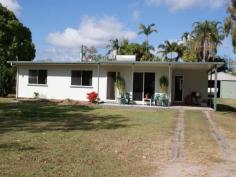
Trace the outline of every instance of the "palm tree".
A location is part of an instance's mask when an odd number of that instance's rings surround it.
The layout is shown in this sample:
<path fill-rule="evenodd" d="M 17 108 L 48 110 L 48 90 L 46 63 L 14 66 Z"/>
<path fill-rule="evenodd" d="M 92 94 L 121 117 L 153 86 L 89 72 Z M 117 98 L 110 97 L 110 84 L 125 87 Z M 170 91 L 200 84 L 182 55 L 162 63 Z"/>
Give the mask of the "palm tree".
<path fill-rule="evenodd" d="M 140 24 L 139 28 L 141 31 L 137 34 L 141 35 L 139 34 L 144 34 L 146 37 L 146 54 L 148 54 L 149 50 L 148 51 L 149 41 L 149 35 L 153 33 L 153 32 L 157 32 L 158 31 L 154 28 L 155 24 L 151 24 L 146 27 L 144 24 Z"/>
<path fill-rule="evenodd" d="M 176 52 L 178 55 L 175 59 L 177 62 L 179 58 L 183 56 L 183 53 L 186 48 L 183 44 L 179 44 L 176 42 L 165 41 L 164 44 L 161 44 L 157 47 L 162 50 L 158 51 L 158 53 L 162 53 L 163 57 L 165 57 L 166 60 L 167 58 L 167 54 L 171 52 Z"/>
<path fill-rule="evenodd" d="M 111 43 L 106 46 L 109 50 L 108 50 L 107 54 L 111 54 L 113 52 L 117 53 L 114 55 L 119 54 L 119 48 L 120 50 L 119 41 L 116 37 L 116 39 L 112 39 L 108 41 Z"/>
<path fill-rule="evenodd" d="M 209 57 L 211 54 L 214 58 L 217 52 L 217 47 L 221 44 L 223 39 L 224 39 L 223 30 L 224 29 L 220 26 L 220 22 L 212 21 L 205 21 L 203 22 L 195 22 L 193 25 L 193 30 L 192 32 L 194 49 L 196 50 L 196 53 L 200 53 L 199 54 L 203 59 L 203 61 L 206 61 Z"/>
<path fill-rule="evenodd" d="M 190 39 L 191 35 L 189 32 L 184 32 L 182 36 L 181 35 L 181 40 L 184 41 L 188 41 Z"/>
<path fill-rule="evenodd" d="M 230 33 L 232 40 L 232 44 L 234 53 L 236 53 L 236 0 L 231 0 L 231 5 L 228 7 L 227 12 L 230 15 L 225 19 L 224 24 L 224 30 L 226 34 L 226 36 L 229 36 Z"/>

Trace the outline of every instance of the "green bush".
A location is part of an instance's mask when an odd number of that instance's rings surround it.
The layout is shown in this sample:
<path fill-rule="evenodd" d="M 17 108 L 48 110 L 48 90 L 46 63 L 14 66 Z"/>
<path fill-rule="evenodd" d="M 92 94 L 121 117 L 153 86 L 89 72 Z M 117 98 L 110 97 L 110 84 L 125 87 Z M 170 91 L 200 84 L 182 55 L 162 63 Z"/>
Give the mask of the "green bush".
<path fill-rule="evenodd" d="M 168 84 L 168 78 L 166 76 L 162 76 L 160 79 L 160 91 L 164 93 L 167 93 L 168 89 L 169 82 Z"/>

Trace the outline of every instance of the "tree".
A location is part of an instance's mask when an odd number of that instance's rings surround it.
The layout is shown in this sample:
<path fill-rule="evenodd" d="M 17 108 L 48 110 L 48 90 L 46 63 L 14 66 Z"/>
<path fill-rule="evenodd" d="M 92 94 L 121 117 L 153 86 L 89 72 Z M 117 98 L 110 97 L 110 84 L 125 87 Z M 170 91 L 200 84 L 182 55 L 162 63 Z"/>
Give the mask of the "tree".
<path fill-rule="evenodd" d="M 197 54 L 199 58 L 203 58 L 203 61 L 207 61 L 209 58 L 210 57 L 215 57 L 217 52 L 217 47 L 221 44 L 223 39 L 224 39 L 223 29 L 221 25 L 220 27 L 220 22 L 212 21 L 207 21 L 207 20 L 203 22 L 195 22 L 193 25 L 193 30 L 192 32 L 194 49 L 195 49 Z"/>
<path fill-rule="evenodd" d="M 191 34 L 188 32 L 184 32 L 182 36 L 181 37 L 182 41 L 189 41 L 190 37 L 191 39 Z"/>
<path fill-rule="evenodd" d="M 84 52 L 84 60 L 87 61 L 92 61 L 96 60 L 97 54 L 97 49 L 93 46 L 90 47 L 84 46 L 84 50 L 83 48 Z"/>
<path fill-rule="evenodd" d="M 175 60 L 178 61 L 179 58 L 183 56 L 184 51 L 186 47 L 182 44 L 178 44 L 177 42 L 171 42 L 167 40 L 167 41 L 164 42 L 164 44 L 161 44 L 157 47 L 160 49 L 159 53 L 162 53 L 163 57 L 165 57 L 166 60 L 167 58 L 167 54 L 171 52 L 176 52 L 178 55 Z"/>
<path fill-rule="evenodd" d="M 149 51 L 148 46 L 149 48 L 149 35 L 150 35 L 154 32 L 158 32 L 156 31 L 158 30 L 154 29 L 155 24 L 151 24 L 146 27 L 144 24 L 140 24 L 139 28 L 141 31 L 137 34 L 141 35 L 139 34 L 144 34 L 146 37 L 146 53 L 147 55 Z"/>
<path fill-rule="evenodd" d="M 153 56 L 154 57 L 149 51 L 146 55 L 146 46 L 147 46 L 146 42 L 141 43 L 143 44 L 133 43 L 128 43 L 130 42 L 126 39 L 121 42 L 120 48 L 119 50 L 121 55 L 135 55 L 138 62 L 139 61 L 148 61 L 153 60 Z M 148 51 L 153 50 L 154 50 L 154 47 L 150 45 L 148 47 Z"/>
<path fill-rule="evenodd" d="M 32 60 L 35 56 L 35 48 L 33 42 L 32 44 L 32 39 L 30 30 L 21 23 L 19 21 L 16 17 L 13 12 L 9 11 L 7 8 L 3 7 L 1 3 L 0 4 L 0 96 L 7 96 L 12 89 L 14 84 L 13 85 L 15 78 L 15 67 L 11 68 L 7 62 L 8 61 L 18 60 L 19 61 L 27 60 L 28 61 Z"/>
<path fill-rule="evenodd" d="M 231 35 L 232 41 L 233 51 L 236 55 L 236 0 L 231 0 L 231 3 L 227 10 L 228 16 L 225 20 L 224 23 L 224 30 L 226 34 L 226 36 L 227 36 Z"/>
<path fill-rule="evenodd" d="M 108 51 L 107 53 L 108 55 L 112 53 L 115 55 L 119 54 L 120 44 L 119 46 L 119 41 L 116 37 L 116 39 L 112 39 L 108 41 L 111 43 L 107 45 Z"/>

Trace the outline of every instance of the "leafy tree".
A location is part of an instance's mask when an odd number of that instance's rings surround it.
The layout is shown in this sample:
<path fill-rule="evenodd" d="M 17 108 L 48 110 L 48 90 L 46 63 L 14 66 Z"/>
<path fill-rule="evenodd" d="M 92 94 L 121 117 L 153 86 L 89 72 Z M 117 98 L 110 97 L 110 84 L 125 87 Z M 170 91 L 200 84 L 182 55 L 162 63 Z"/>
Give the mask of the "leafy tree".
<path fill-rule="evenodd" d="M 154 57 L 150 52 L 146 53 L 146 46 L 147 46 L 146 42 L 141 43 L 143 44 L 133 43 L 129 43 L 128 40 L 123 40 L 123 41 L 120 46 L 120 54 L 123 55 L 136 55 L 137 60 L 140 61 L 140 60 L 143 61 L 148 61 L 153 60 L 153 56 Z M 153 50 L 154 50 L 154 47 L 150 45 L 148 47 L 148 51 Z"/>
<path fill-rule="evenodd" d="M 226 34 L 226 36 L 227 36 L 231 35 L 232 41 L 233 51 L 236 55 L 236 0 L 231 0 L 231 4 L 228 8 L 227 10 L 228 16 L 225 20 L 224 23 L 224 30 Z"/>
<path fill-rule="evenodd" d="M 188 49 L 186 49 L 183 53 L 183 57 L 182 57 L 185 62 L 196 62 L 197 61 L 197 57 L 196 54 Z"/>
<path fill-rule="evenodd" d="M 208 61 L 209 57 L 215 57 L 217 52 L 217 48 L 221 43 L 222 45 L 222 41 L 224 38 L 223 29 L 221 25 L 220 27 L 220 22 L 212 21 L 207 21 L 207 20 L 203 22 L 195 22 L 193 25 L 193 30 L 192 32 L 194 49 L 195 49 L 198 56 L 198 58 L 203 58 L 203 61 Z"/>
<path fill-rule="evenodd" d="M 84 52 L 84 60 L 87 61 L 91 61 L 96 60 L 97 54 L 97 50 L 94 46 L 88 47 L 89 46 L 84 46 L 84 50 L 83 48 Z"/>
<path fill-rule="evenodd" d="M 111 43 L 107 45 L 108 51 L 107 53 L 108 55 L 112 53 L 112 52 L 116 52 L 114 53 L 119 54 L 120 44 L 119 46 L 119 41 L 116 37 L 116 39 L 112 39 L 108 41 Z"/>
<path fill-rule="evenodd" d="M 149 34 L 150 36 L 153 32 L 157 32 L 158 31 L 154 28 L 155 24 L 151 24 L 146 27 L 144 24 L 140 24 L 139 28 L 140 30 L 141 31 L 137 34 L 144 34 L 146 37 L 146 54 L 148 54 L 149 50 L 148 46 L 149 48 Z"/>
<path fill-rule="evenodd" d="M 194 48 L 194 39 L 192 35 L 190 34 L 192 33 L 187 32 L 183 33 L 183 34 L 181 38 L 183 42 L 183 47 L 184 45 L 185 49 L 183 52 L 183 56 L 182 57 L 185 62 L 194 62 L 198 61 L 197 56 L 197 54 Z"/>
<path fill-rule="evenodd" d="M 13 12 L 9 11 L 7 8 L 3 7 L 1 3 L 0 4 L 0 96 L 7 96 L 9 93 L 13 88 L 15 76 L 15 68 L 11 68 L 7 62 L 8 61 L 19 60 L 17 61 L 28 60 L 32 60 L 35 56 L 35 48 L 33 42 L 32 44 L 32 39 L 30 30 L 21 23 L 19 21 L 16 17 Z"/>
<path fill-rule="evenodd" d="M 165 57 L 166 60 L 167 58 L 167 54 L 171 52 L 176 52 L 178 55 L 175 60 L 178 61 L 179 58 L 183 56 L 184 51 L 186 48 L 183 44 L 179 44 L 176 42 L 165 41 L 164 44 L 161 44 L 157 47 L 160 49 L 159 53 L 162 53 L 163 57 Z"/>

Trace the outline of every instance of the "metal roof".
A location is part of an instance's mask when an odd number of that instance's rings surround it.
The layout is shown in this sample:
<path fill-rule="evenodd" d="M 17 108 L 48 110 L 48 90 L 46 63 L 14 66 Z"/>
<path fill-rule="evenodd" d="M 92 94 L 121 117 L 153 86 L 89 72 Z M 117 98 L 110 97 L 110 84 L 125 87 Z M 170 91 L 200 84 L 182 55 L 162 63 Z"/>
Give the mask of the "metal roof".
<path fill-rule="evenodd" d="M 75 62 L 67 62 L 61 61 L 63 62 L 42 61 L 8 61 L 9 64 L 14 65 L 99 65 L 97 64 L 106 65 L 121 65 L 125 64 L 146 65 L 154 64 L 159 65 L 212 65 L 210 66 L 216 65 L 221 66 L 224 64 L 221 62 L 165 62 L 139 61 L 131 62 L 133 61 L 101 61 L 97 62 L 93 61 L 87 62 L 83 61 Z"/>
<path fill-rule="evenodd" d="M 228 73 L 220 72 L 217 74 L 217 80 L 228 81 L 236 81 L 236 76 L 233 75 Z M 214 72 L 212 75 L 212 80 L 214 80 L 215 76 Z"/>

